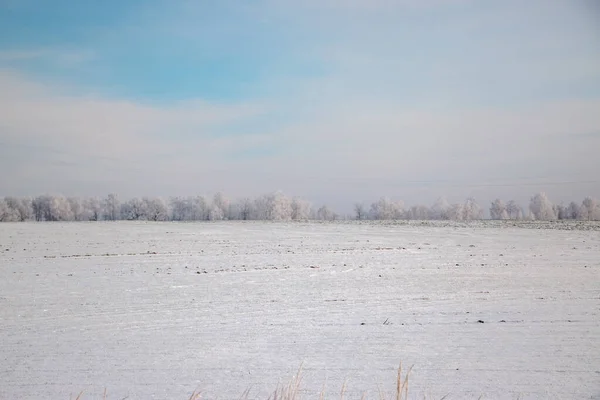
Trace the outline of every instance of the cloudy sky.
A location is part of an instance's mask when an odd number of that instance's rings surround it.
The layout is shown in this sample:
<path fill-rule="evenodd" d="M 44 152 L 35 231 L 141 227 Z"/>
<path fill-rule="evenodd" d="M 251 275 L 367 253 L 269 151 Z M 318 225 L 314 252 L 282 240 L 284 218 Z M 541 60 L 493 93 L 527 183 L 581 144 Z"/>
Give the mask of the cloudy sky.
<path fill-rule="evenodd" d="M 525 201 L 533 192 L 546 191 L 555 202 L 600 195 L 600 7 L 595 0 L 218 0 L 130 0 L 126 1 L 58 0 L 0 0 L 0 195 L 31 195 L 49 192 L 70 195 L 102 195 L 115 191 L 122 196 L 210 194 L 221 190 L 232 198 L 279 190 L 343 208 L 358 200 L 371 201 L 384 196 L 431 205 L 440 194 L 455 202 L 472 195 L 484 204 L 496 197 Z"/>

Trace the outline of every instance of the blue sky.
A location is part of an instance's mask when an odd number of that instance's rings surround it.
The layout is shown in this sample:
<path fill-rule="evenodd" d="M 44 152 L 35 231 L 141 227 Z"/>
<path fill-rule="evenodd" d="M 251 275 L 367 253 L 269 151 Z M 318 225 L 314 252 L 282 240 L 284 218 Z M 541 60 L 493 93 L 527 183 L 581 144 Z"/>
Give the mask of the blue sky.
<path fill-rule="evenodd" d="M 221 190 L 233 197 L 279 190 L 341 207 L 360 200 L 370 201 L 384 195 L 410 202 L 432 203 L 440 194 L 457 201 L 474 194 L 483 204 L 495 197 L 524 199 L 542 189 L 558 201 L 590 195 L 600 197 L 598 150 L 600 146 L 600 7 L 592 1 L 372 0 L 138 1 L 68 1 L 0 0 L 0 166 L 12 172 L 0 178 L 0 194 L 64 193 L 70 195 L 100 195 L 113 190 L 125 196 L 212 193 Z"/>

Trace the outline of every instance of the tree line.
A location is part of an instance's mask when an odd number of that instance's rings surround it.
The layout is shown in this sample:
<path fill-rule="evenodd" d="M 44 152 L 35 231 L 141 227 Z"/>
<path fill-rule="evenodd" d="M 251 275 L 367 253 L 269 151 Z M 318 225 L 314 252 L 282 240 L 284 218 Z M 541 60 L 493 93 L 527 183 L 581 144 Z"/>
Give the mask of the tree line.
<path fill-rule="evenodd" d="M 7 196 L 0 200 L 0 222 L 35 221 L 105 221 L 128 220 L 169 221 L 261 220 L 285 221 L 290 220 L 326 220 L 331 221 L 344 219 L 365 220 L 447 220 L 464 221 L 484 219 L 484 209 L 472 198 L 467 198 L 464 202 L 451 204 L 442 196 L 431 206 L 417 205 L 406 207 L 402 201 L 396 201 L 383 197 L 368 206 L 362 203 L 355 203 L 352 214 L 346 215 L 339 214 L 325 205 L 314 207 L 310 202 L 300 198 L 287 196 L 280 191 L 253 198 L 242 198 L 232 202 L 220 192 L 209 198 L 204 196 L 172 197 L 167 200 L 155 197 L 132 198 L 122 202 L 116 194 L 110 194 L 104 198 L 67 197 L 60 195 L 41 195 L 33 198 Z M 506 202 L 498 198 L 492 202 L 489 209 L 489 218 L 497 220 L 600 220 L 600 204 L 595 198 L 587 197 L 580 203 L 553 204 L 544 193 L 537 193 L 532 197 L 526 210 L 513 200 Z"/>

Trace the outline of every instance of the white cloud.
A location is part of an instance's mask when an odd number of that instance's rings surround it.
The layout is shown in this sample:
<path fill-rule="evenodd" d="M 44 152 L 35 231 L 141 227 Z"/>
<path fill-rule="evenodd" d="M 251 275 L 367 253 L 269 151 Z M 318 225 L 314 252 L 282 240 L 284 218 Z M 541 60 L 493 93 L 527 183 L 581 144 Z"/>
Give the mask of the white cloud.
<path fill-rule="evenodd" d="M 110 190 L 122 191 L 125 195 L 148 194 L 184 194 L 222 190 L 233 195 L 251 195 L 276 189 L 335 202 L 345 198 L 368 198 L 386 194 L 404 198 L 408 201 L 429 201 L 432 196 L 444 193 L 457 196 L 490 192 L 469 187 L 484 183 L 517 184 L 516 188 L 501 188 L 507 195 L 532 192 L 532 187 L 518 188 L 519 177 L 538 176 L 540 181 L 597 179 L 600 162 L 596 154 L 600 139 L 594 132 L 600 132 L 600 100 L 575 100 L 533 104 L 526 107 L 437 110 L 433 108 L 399 106 L 391 101 L 357 97 L 348 102 L 334 101 L 329 97 L 305 109 L 300 120 L 292 118 L 252 135 L 244 135 L 244 122 L 260 115 L 268 120 L 270 115 L 295 115 L 296 104 L 293 99 L 268 107 L 251 104 L 219 105 L 196 101 L 170 106 L 155 106 L 98 97 L 75 96 L 60 88 L 41 85 L 6 71 L 0 74 L 0 86 L 10 89 L 0 94 L 0 137 L 4 150 L 0 163 L 1 169 L 16 171 L 0 177 L 0 187 L 11 193 L 34 193 L 48 191 L 82 194 L 100 194 Z M 257 148 L 278 150 L 267 157 L 232 159 L 232 154 L 242 154 Z M 599 187 L 587 184 L 577 189 L 583 194 L 598 195 Z M 217 130 L 235 121 L 237 129 L 233 134 L 219 135 Z"/>
<path fill-rule="evenodd" d="M 62 68 L 72 68 L 93 60 L 96 54 L 91 50 L 68 50 L 53 48 L 34 48 L 25 50 L 20 49 L 14 50 L 0 50 L 0 64 L 8 64 L 16 62 L 29 61 L 41 61 L 53 64 Z"/>

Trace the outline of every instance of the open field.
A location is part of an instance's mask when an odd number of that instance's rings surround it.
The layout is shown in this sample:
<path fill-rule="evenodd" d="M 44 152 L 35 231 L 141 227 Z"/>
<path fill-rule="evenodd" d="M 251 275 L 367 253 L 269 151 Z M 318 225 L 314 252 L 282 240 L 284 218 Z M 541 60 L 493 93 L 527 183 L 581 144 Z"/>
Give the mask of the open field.
<path fill-rule="evenodd" d="M 67 399 L 85 389 L 84 399 L 100 399 L 105 387 L 110 399 L 187 399 L 194 390 L 202 391 L 202 398 L 236 399 L 250 387 L 249 398 L 265 398 L 280 383 L 291 377 L 303 362 L 302 398 L 317 398 L 325 383 L 326 397 L 338 398 L 343 382 L 347 379 L 346 398 L 378 398 L 378 388 L 393 394 L 398 363 L 415 366 L 410 377 L 410 398 L 437 399 L 449 393 L 451 399 L 487 398 L 492 399 L 600 399 L 600 232 L 597 225 L 573 224 L 559 231 L 553 224 L 514 226 L 498 223 L 453 224 L 319 223 L 119 223 L 40 223 L 0 224 L 0 399 Z"/>

